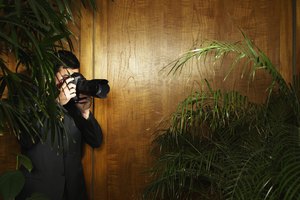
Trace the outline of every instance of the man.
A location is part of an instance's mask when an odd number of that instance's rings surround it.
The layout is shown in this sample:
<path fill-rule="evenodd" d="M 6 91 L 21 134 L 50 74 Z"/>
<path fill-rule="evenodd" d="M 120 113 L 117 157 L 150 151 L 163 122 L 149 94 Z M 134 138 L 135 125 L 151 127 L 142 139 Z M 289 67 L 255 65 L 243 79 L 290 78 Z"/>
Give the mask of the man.
<path fill-rule="evenodd" d="M 53 142 L 50 137 L 50 129 L 46 122 L 40 131 L 41 136 L 48 134 L 46 141 L 42 142 L 38 140 L 35 144 L 23 136 L 20 140 L 21 148 L 23 154 L 30 158 L 33 164 L 33 170 L 30 172 L 24 171 L 26 181 L 23 189 L 17 199 L 24 200 L 33 193 L 41 193 L 53 200 L 83 200 L 87 199 L 81 160 L 82 156 L 82 146 L 84 142 L 94 148 L 99 147 L 102 141 L 102 131 L 100 126 L 94 117 L 90 110 L 91 98 L 85 95 L 80 95 L 79 101 L 75 101 L 76 95 L 76 86 L 74 83 L 74 78 L 70 76 L 73 72 L 78 72 L 80 65 L 79 61 L 74 54 L 68 51 L 59 51 L 58 55 L 65 65 L 55 65 L 56 82 L 59 93 L 56 100 L 59 106 L 61 106 L 64 113 L 60 118 L 63 122 L 66 133 L 59 144 L 59 137 Z"/>

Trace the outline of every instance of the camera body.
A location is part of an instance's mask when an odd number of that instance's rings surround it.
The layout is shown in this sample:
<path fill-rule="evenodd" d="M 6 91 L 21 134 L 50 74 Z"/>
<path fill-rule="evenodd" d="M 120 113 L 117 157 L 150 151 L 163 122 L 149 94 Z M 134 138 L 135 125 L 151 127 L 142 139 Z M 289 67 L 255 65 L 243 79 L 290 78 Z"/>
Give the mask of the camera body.
<path fill-rule="evenodd" d="M 79 94 L 83 94 L 94 97 L 99 98 L 106 98 L 110 90 L 110 88 L 108 84 L 108 80 L 104 79 L 98 79 L 86 80 L 86 79 L 82 74 L 78 73 L 74 73 L 70 76 L 74 78 L 74 83 L 76 86 L 76 94 L 75 101 L 79 99 Z"/>

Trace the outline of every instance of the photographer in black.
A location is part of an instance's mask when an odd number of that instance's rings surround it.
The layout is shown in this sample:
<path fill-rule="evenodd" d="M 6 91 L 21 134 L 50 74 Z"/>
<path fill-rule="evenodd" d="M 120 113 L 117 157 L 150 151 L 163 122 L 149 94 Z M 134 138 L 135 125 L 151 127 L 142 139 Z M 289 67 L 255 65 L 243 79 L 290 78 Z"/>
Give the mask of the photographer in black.
<path fill-rule="evenodd" d="M 80 65 L 79 61 L 73 53 L 69 51 L 59 51 L 58 56 L 64 65 L 55 65 L 56 83 L 59 93 L 56 100 L 58 105 L 63 109 L 64 113 L 60 118 L 63 122 L 67 137 L 63 143 L 62 151 L 58 152 L 51 144 L 51 140 L 49 136 L 45 142 L 38 141 L 34 143 L 30 140 L 23 138 L 20 139 L 21 149 L 23 154 L 30 158 L 33 164 L 33 170 L 30 172 L 24 170 L 24 174 L 26 179 L 24 187 L 17 199 L 24 200 L 32 195 L 32 193 L 41 193 L 53 200 L 86 200 L 87 198 L 82 165 L 81 161 L 82 157 L 82 146 L 85 142 L 93 148 L 99 147 L 102 141 L 102 131 L 100 126 L 94 117 L 90 110 L 91 104 L 91 96 L 103 98 L 108 94 L 109 88 L 106 80 L 92 81 L 87 81 L 82 75 L 78 73 Z M 40 134 L 51 134 L 49 129 L 46 125 L 41 127 Z M 80 92 L 76 87 L 81 87 Z"/>

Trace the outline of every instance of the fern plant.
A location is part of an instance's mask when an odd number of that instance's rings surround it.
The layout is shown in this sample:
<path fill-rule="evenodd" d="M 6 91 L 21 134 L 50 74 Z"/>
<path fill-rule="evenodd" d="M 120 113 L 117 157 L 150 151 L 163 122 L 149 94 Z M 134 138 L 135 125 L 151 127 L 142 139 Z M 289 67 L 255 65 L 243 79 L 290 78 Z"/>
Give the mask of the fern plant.
<path fill-rule="evenodd" d="M 55 63 L 62 63 L 56 55 L 56 50 L 67 48 L 73 50 L 72 38 L 73 34 L 70 30 L 70 24 L 75 23 L 74 19 L 75 13 L 79 14 L 79 7 L 75 8 L 81 3 L 85 6 L 91 6 L 95 9 L 95 0 L 70 1 L 50 0 L 7 0 L 5 1 L 0 1 L 0 92 L 0 132 L 13 134 L 18 137 L 23 136 L 20 134 L 29 134 L 32 139 L 39 137 L 34 127 L 42 123 L 43 117 L 49 118 L 52 125 L 52 132 L 51 136 L 54 140 L 59 137 L 57 134 L 57 129 L 62 127 L 59 117 L 62 111 L 56 105 L 55 100 L 57 93 L 54 78 L 53 67 Z M 13 62 L 7 63 L 5 58 L 9 58 Z"/>
<path fill-rule="evenodd" d="M 179 73 L 187 63 L 194 59 L 198 62 L 212 55 L 215 60 L 231 59 L 229 75 L 233 68 L 242 67 L 242 77 L 247 68 L 251 68 L 249 76 L 253 81 L 256 73 L 260 69 L 271 76 L 271 82 L 267 89 L 266 97 L 263 103 L 251 102 L 247 96 L 242 95 L 237 91 L 225 91 L 218 89 L 212 89 L 206 80 L 207 90 L 195 92 L 180 103 L 167 128 L 159 130 L 153 141 L 153 151 L 156 158 L 154 165 L 151 171 L 154 180 L 148 184 L 144 193 L 145 199 L 185 199 L 266 200 L 281 200 L 300 199 L 300 176 L 299 103 L 299 84 L 295 80 L 292 86 L 286 82 L 267 56 L 244 34 L 244 41 L 231 43 L 218 41 L 206 42 L 199 48 L 189 51 L 171 63 L 169 73 Z"/>
<path fill-rule="evenodd" d="M 36 127 L 40 126 L 46 117 L 51 125 L 51 134 L 43 136 L 42 140 L 50 136 L 52 141 L 63 141 L 56 138 L 63 137 L 63 134 L 58 134 L 58 129 L 64 130 L 62 123 L 59 117 L 62 113 L 62 111 L 55 102 L 57 91 L 54 78 L 53 67 L 55 63 L 59 63 L 63 64 L 56 55 L 56 50 L 65 48 L 73 50 L 71 37 L 73 36 L 69 26 L 70 23 L 74 23 L 74 14 L 78 12 L 79 7 L 75 8 L 81 3 L 85 6 L 91 6 L 94 10 L 96 5 L 94 0 L 84 0 L 78 1 L 62 0 L 4 0 L 0 2 L 0 134 L 14 134 L 17 138 L 21 137 L 25 134 L 29 135 L 33 142 L 41 135 L 37 133 Z M 4 172 L 0 177 L 0 195 L 4 200 L 9 199 L 14 199 L 24 185 L 24 178 L 17 165 L 16 171 Z M 30 197 L 30 199 L 44 199 L 39 195 Z M 13 62 L 6 63 L 7 58 Z"/>

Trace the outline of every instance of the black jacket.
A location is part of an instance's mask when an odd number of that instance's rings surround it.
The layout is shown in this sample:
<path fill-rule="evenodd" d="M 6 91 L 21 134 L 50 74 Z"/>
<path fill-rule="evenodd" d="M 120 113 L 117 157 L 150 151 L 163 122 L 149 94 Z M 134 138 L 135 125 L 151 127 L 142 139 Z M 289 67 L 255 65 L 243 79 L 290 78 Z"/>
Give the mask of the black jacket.
<path fill-rule="evenodd" d="M 33 170 L 30 172 L 23 170 L 25 177 L 25 185 L 17 199 L 20 200 L 24 200 L 33 193 L 41 193 L 47 196 L 52 200 L 59 200 L 63 199 L 72 200 L 83 200 L 87 199 L 86 194 L 83 172 L 81 160 L 82 156 L 82 147 L 83 143 L 88 143 L 92 148 L 99 147 L 102 141 L 102 132 L 99 124 L 91 113 L 88 119 L 84 119 L 79 111 L 74 104 L 69 103 L 65 108 L 65 114 L 62 118 L 68 137 L 64 136 L 61 145 L 58 145 L 59 138 L 54 138 L 54 145 L 51 145 L 50 128 L 46 128 L 46 124 L 41 130 L 41 134 L 49 133 L 47 139 L 44 143 L 40 142 L 34 144 L 29 140 L 23 137 L 20 141 L 23 154 L 30 158 L 33 164 Z"/>

